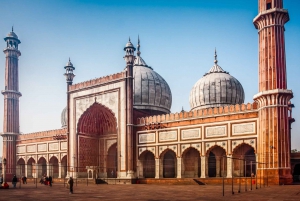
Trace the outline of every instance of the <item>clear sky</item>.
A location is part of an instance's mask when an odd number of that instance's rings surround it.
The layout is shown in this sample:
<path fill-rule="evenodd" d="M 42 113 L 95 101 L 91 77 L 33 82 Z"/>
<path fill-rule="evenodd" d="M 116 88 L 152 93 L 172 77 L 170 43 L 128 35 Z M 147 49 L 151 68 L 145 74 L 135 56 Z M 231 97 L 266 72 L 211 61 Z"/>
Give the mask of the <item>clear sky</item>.
<path fill-rule="evenodd" d="M 10 1 L 0 0 L 0 37 L 4 38 L 11 29 L 11 25 L 21 41 L 19 48 L 22 54 L 19 60 L 19 71 L 20 91 L 23 95 L 20 99 L 20 131 L 25 133 L 56 129 L 61 127 L 60 118 L 61 112 L 66 105 L 66 83 L 63 74 L 65 65 L 70 57 L 76 69 L 74 83 L 83 81 L 122 71 L 125 67 L 123 48 L 130 37 L 136 47 L 138 34 L 141 40 L 141 55 L 146 62 L 167 81 L 172 91 L 173 100 L 171 112 L 179 112 L 182 108 L 189 110 L 189 94 L 192 87 L 213 65 L 215 47 L 217 48 L 219 65 L 240 81 L 243 86 L 246 95 L 245 102 L 253 102 L 253 97 L 258 91 L 258 35 L 252 21 L 258 12 L 258 0 L 216 0 L 212 1 L 204 0 L 186 1 L 172 0 L 168 1 L 148 0 L 115 1 L 111 0 L 100 1 L 60 0 L 18 0 Z M 296 121 L 292 127 L 292 148 L 300 149 L 300 93 L 299 80 L 300 70 L 299 65 L 300 43 L 300 0 L 284 0 L 284 8 L 289 9 L 290 21 L 285 25 L 286 50 L 288 81 L 288 88 L 293 90 L 295 96 L 292 100 L 295 105 L 293 114 Z M 4 90 L 4 78 L 5 54 L 0 57 L 0 89 Z M 0 98 L 0 132 L 3 127 L 3 98 Z M 0 42 L 0 47 L 5 48 L 5 41 Z M 2 138 L 0 148 L 0 157 L 2 154 Z"/>

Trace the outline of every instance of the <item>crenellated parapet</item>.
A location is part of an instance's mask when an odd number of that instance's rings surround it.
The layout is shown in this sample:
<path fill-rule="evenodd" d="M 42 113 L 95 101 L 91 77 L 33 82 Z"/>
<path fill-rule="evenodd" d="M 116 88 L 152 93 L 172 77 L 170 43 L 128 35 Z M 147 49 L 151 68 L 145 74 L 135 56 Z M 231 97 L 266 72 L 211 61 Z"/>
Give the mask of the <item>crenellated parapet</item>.
<path fill-rule="evenodd" d="M 125 71 L 114 74 L 110 75 L 109 75 L 102 77 L 94 79 L 79 83 L 72 85 L 69 86 L 69 91 L 72 91 L 82 89 L 88 87 L 90 87 L 96 85 L 112 82 L 117 80 L 126 78 L 126 73 Z"/>
<path fill-rule="evenodd" d="M 27 140 L 29 139 L 33 139 L 44 138 L 57 136 L 66 135 L 67 131 L 67 129 L 55 129 L 57 130 L 52 130 L 37 132 L 25 134 L 19 135 L 17 137 L 17 141 Z"/>
<path fill-rule="evenodd" d="M 188 112 L 173 113 L 160 115 L 146 117 L 140 118 L 137 119 L 137 125 L 146 125 L 156 123 L 160 123 L 173 121 L 177 121 L 190 119 L 197 118 L 209 117 L 236 114 L 241 113 L 256 112 L 258 108 L 257 104 L 255 101 L 254 103 L 242 104 L 231 105 L 222 107 L 210 108 L 201 109 Z"/>

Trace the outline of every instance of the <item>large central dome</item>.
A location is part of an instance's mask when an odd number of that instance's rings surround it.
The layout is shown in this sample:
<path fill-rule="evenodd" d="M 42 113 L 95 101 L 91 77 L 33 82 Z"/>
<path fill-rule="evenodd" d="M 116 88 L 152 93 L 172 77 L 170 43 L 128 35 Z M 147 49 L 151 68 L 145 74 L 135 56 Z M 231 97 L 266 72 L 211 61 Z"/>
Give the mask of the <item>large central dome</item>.
<path fill-rule="evenodd" d="M 138 50 L 133 69 L 134 85 L 134 103 L 133 107 L 136 109 L 156 111 L 160 113 L 170 113 L 170 111 L 172 100 L 172 96 L 171 91 L 166 81 L 156 72 L 149 66 L 146 63 L 140 56 L 141 52 L 139 51 L 140 47 L 140 41 L 137 47 Z"/>
<path fill-rule="evenodd" d="M 215 58 L 214 65 L 209 72 L 204 75 L 201 79 L 196 82 L 190 93 L 190 98 L 189 98 L 191 109 L 192 110 L 200 109 L 204 108 L 226 106 L 224 105 L 242 104 L 244 101 L 244 91 L 242 86 L 239 81 L 221 68 L 217 63 L 217 56 L 215 51 Z"/>

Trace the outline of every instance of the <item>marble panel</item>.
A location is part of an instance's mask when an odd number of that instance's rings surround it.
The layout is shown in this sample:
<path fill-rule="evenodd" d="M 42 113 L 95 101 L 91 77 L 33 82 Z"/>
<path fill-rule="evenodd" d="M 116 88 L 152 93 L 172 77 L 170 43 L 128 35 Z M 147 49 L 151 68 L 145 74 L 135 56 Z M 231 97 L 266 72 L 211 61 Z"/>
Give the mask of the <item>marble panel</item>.
<path fill-rule="evenodd" d="M 255 122 L 250 122 L 252 123 L 235 124 L 232 125 L 232 135 L 236 135 L 249 134 L 254 134 L 255 132 Z"/>
<path fill-rule="evenodd" d="M 47 151 L 47 144 L 38 144 L 38 152 Z"/>
<path fill-rule="evenodd" d="M 29 152 L 36 152 L 36 145 L 29 145 L 26 147 L 26 151 Z"/>
<path fill-rule="evenodd" d="M 225 125 L 223 126 L 207 127 L 206 126 L 206 130 L 205 134 L 207 138 L 212 137 L 217 137 L 226 136 L 227 134 L 226 130 L 227 130 Z"/>
<path fill-rule="evenodd" d="M 58 142 L 54 143 L 49 143 L 49 151 L 54 151 L 59 149 Z"/>
<path fill-rule="evenodd" d="M 149 133 L 145 134 L 139 134 L 139 143 L 150 143 L 155 142 L 155 133 Z"/>
<path fill-rule="evenodd" d="M 181 133 L 181 139 L 185 140 L 186 139 L 192 139 L 201 138 L 201 132 L 200 128 L 196 128 L 198 129 L 194 129 L 182 130 Z"/>
<path fill-rule="evenodd" d="M 159 132 L 159 139 L 160 143 L 162 141 L 173 141 L 177 140 L 177 131 L 168 131 L 164 132 Z"/>
<path fill-rule="evenodd" d="M 61 142 L 61 150 L 66 150 L 67 148 L 67 142 Z"/>
<path fill-rule="evenodd" d="M 25 146 L 18 146 L 17 149 L 17 153 L 25 153 L 26 151 Z"/>

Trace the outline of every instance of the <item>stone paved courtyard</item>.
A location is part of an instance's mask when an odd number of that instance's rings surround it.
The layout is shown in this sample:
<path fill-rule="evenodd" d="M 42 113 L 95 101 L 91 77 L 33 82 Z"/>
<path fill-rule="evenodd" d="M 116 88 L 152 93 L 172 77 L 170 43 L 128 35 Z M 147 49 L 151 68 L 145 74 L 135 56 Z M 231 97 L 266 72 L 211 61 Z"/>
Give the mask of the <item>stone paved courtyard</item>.
<path fill-rule="evenodd" d="M 246 200 L 265 201 L 271 200 L 273 201 L 278 200 L 296 201 L 300 200 L 300 185 L 280 186 L 271 186 L 257 189 L 253 188 L 253 190 L 245 192 L 245 187 L 242 185 L 242 192 L 238 194 L 238 186 L 234 186 L 235 195 L 231 195 L 231 186 L 226 185 L 225 192 L 225 197 L 222 196 L 222 186 L 202 185 L 146 185 L 142 184 L 134 185 L 107 185 L 103 184 L 101 185 L 89 184 L 88 186 L 85 184 L 74 186 L 74 194 L 69 194 L 68 189 L 64 187 L 62 183 L 56 183 L 52 187 L 41 185 L 36 185 L 32 183 L 25 185 L 19 186 L 15 189 L 7 189 L 9 190 L 0 189 L 0 200 L 11 200 L 15 201 L 22 200 L 52 200 L 56 201 L 65 200 L 82 200 L 86 201 L 91 200 L 143 200 L 147 201 L 172 200 L 238 200 L 248 201 Z"/>

